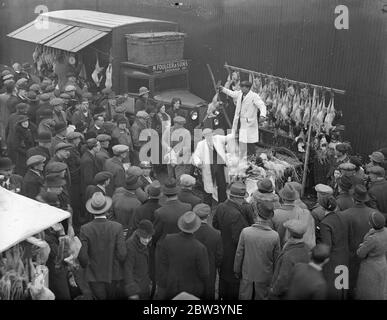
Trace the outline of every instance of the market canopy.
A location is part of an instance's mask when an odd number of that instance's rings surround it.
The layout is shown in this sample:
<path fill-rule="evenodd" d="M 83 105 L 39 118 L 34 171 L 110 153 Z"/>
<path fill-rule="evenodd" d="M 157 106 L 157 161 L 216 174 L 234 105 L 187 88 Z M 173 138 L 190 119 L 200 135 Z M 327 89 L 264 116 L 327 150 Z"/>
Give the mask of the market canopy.
<path fill-rule="evenodd" d="M 1 187 L 0 188 L 0 252 L 2 252 L 22 241 L 40 232 L 61 221 L 70 217 L 70 213 L 65 211 L 31 199 L 9 191 Z"/>
<path fill-rule="evenodd" d="M 77 52 L 92 43 L 108 34 L 108 32 L 90 28 L 71 25 L 50 21 L 44 22 L 48 24 L 43 27 L 40 23 L 38 19 L 37 19 L 24 26 L 8 34 L 8 36 L 15 39 L 22 40 L 58 49 L 70 52 Z"/>

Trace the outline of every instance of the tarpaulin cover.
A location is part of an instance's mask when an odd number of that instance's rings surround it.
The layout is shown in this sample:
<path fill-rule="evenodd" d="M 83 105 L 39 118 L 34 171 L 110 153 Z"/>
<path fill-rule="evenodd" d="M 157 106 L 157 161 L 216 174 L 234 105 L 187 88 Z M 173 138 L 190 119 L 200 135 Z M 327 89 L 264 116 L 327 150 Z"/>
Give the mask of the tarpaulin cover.
<path fill-rule="evenodd" d="M 70 213 L 62 210 L 17 194 L 0 187 L 0 253 L 22 241 L 40 232 L 61 221 L 70 217 Z"/>

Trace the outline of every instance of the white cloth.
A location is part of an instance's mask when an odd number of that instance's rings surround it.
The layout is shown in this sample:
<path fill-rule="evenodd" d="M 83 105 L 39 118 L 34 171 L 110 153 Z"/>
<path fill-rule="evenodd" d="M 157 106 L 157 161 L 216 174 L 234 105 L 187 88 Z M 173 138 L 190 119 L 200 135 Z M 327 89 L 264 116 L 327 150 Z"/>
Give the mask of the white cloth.
<path fill-rule="evenodd" d="M 250 90 L 242 100 L 242 91 L 233 91 L 222 87 L 222 91 L 227 95 L 238 100 L 237 101 L 232 127 L 232 132 L 235 136 L 236 133 L 239 119 L 240 119 L 239 142 L 246 143 L 255 143 L 259 141 L 258 126 L 258 121 L 257 112 L 259 108 L 261 117 L 266 117 L 267 111 L 266 106 L 258 94 L 253 92 Z"/>

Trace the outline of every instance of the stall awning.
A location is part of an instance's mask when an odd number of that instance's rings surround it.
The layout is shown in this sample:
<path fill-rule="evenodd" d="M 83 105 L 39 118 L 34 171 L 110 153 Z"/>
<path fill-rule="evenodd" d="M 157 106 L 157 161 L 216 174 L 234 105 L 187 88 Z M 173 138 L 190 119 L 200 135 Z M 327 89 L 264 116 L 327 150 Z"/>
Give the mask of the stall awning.
<path fill-rule="evenodd" d="M 47 27 L 48 28 L 40 28 L 36 27 L 35 20 L 11 33 L 7 36 L 17 39 L 27 41 L 62 50 L 72 52 L 78 52 L 78 51 L 108 34 L 108 32 L 101 31 L 94 29 L 57 23 L 49 21 Z"/>

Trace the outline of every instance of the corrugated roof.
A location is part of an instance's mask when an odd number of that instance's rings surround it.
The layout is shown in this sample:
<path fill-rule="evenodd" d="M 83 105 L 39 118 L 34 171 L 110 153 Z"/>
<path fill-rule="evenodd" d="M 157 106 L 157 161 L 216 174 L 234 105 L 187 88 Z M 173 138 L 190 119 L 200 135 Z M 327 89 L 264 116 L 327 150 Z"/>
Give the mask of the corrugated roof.
<path fill-rule="evenodd" d="M 119 27 L 130 24 L 140 23 L 147 22 L 158 22 L 173 23 L 168 21 L 156 20 L 130 16 L 113 14 L 101 12 L 85 10 L 61 10 L 57 11 L 53 11 L 41 14 L 50 18 L 57 19 L 70 22 L 82 24 L 87 24 L 100 27 L 113 29 Z"/>

